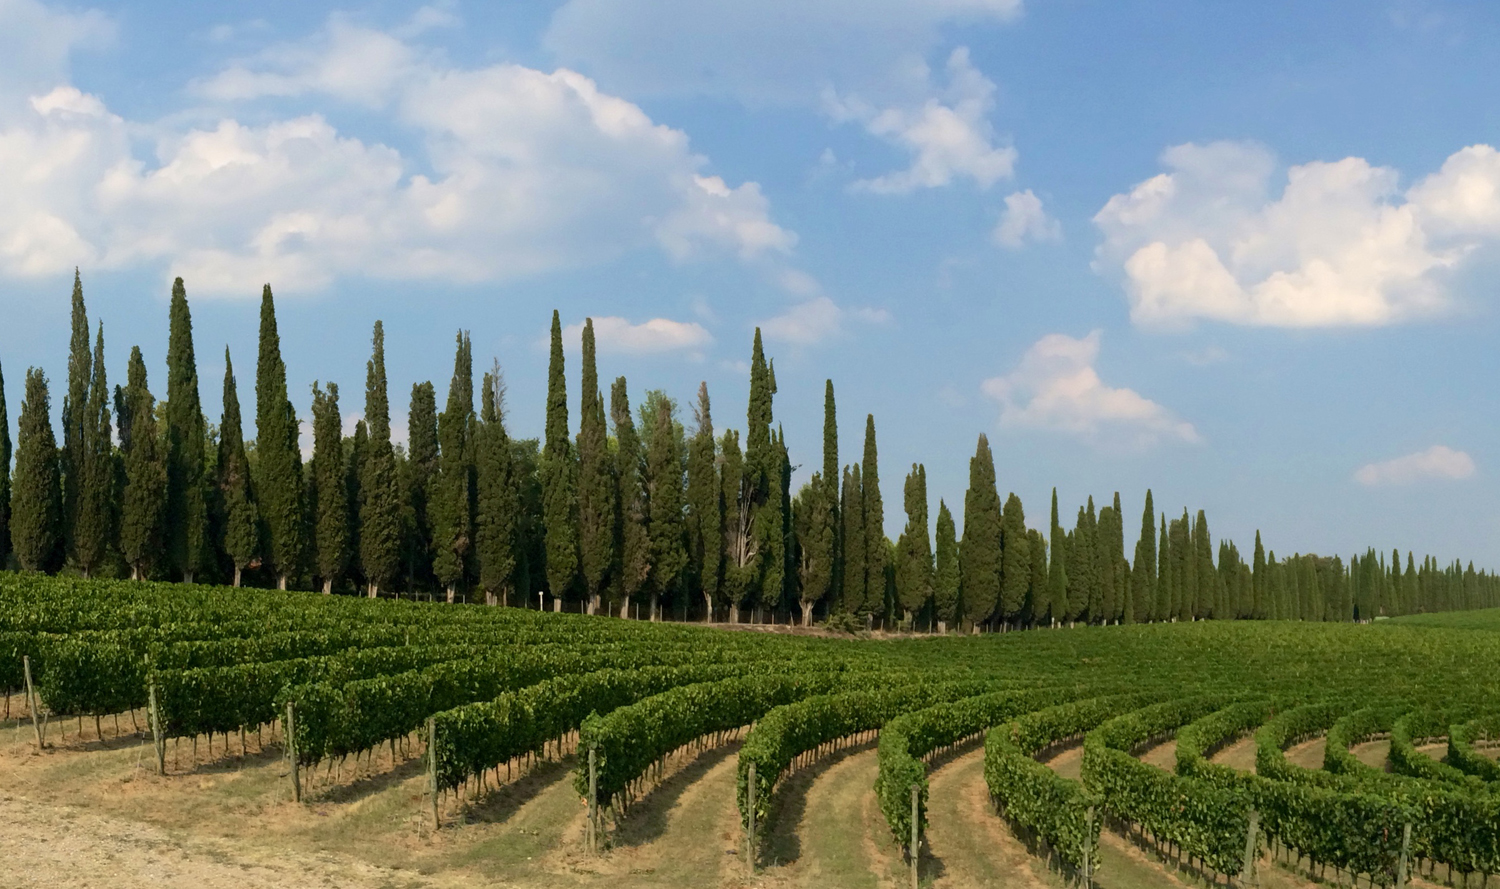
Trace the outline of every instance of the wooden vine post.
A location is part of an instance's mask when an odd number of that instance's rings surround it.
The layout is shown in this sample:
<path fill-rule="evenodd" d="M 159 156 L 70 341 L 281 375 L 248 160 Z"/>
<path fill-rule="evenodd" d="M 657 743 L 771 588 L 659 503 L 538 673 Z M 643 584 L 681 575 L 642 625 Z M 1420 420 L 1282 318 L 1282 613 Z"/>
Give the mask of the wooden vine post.
<path fill-rule="evenodd" d="M 1403 827 L 1403 832 L 1401 849 L 1396 877 L 1395 889 L 1403 889 L 1406 884 L 1412 826 L 1411 822 L 1406 822 Z"/>
<path fill-rule="evenodd" d="M 1242 887 L 1250 887 L 1258 884 L 1258 877 L 1256 871 L 1256 857 L 1259 826 L 1259 817 L 1258 810 L 1252 808 L 1249 813 L 1249 817 L 1246 842 L 1239 882 Z"/>
<path fill-rule="evenodd" d="M 431 808 L 434 830 L 439 829 L 441 825 L 439 811 L 437 768 L 437 742 L 435 716 L 428 716 L 426 722 L 427 750 L 427 780 L 428 790 L 431 800 Z"/>
<path fill-rule="evenodd" d="M 154 682 L 149 686 L 148 709 L 148 719 L 153 737 L 153 745 L 158 767 L 158 775 L 165 775 L 165 739 L 162 727 L 155 683 Z"/>
<path fill-rule="evenodd" d="M 588 772 L 589 778 L 588 795 L 588 828 L 586 837 L 589 852 L 596 855 L 599 850 L 598 832 L 599 826 L 599 814 L 597 800 L 597 787 L 596 746 L 591 744 L 588 754 Z"/>
<path fill-rule="evenodd" d="M 38 752 L 42 751 L 44 744 L 43 734 L 38 714 L 39 709 L 38 702 L 34 689 L 30 665 L 29 655 L 23 655 L 23 664 L 28 706 L 33 724 Z"/>
<path fill-rule="evenodd" d="M 752 875 L 755 870 L 756 789 L 756 768 L 753 761 L 748 766 L 747 791 L 747 862 Z"/>
<path fill-rule="evenodd" d="M 292 797 L 294 802 L 300 803 L 302 795 L 299 770 L 299 755 L 296 747 L 295 716 L 295 703 L 288 700 L 286 708 L 284 731 L 286 743 L 286 751 L 289 763 L 289 771 L 292 787 Z"/>
<path fill-rule="evenodd" d="M 1092 884 L 1092 863 L 1091 856 L 1092 838 L 1094 834 L 1093 828 L 1095 819 L 1095 808 L 1091 806 L 1086 810 L 1085 821 L 1085 842 L 1083 848 L 1083 856 L 1082 879 L 1084 889 L 1089 889 Z"/>
<path fill-rule="evenodd" d="M 911 806 L 911 828 L 910 851 L 912 882 L 912 889 L 919 889 L 920 818 L 920 789 L 918 784 L 914 783 L 910 786 Z"/>

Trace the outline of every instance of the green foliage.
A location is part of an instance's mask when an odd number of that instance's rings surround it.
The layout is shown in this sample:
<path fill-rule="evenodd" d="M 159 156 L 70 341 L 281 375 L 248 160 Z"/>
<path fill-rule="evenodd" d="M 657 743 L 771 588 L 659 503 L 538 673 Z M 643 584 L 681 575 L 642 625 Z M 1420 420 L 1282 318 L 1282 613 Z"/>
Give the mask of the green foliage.
<path fill-rule="evenodd" d="M 566 597 L 579 569 L 579 556 L 577 535 L 578 503 L 578 473 L 577 458 L 569 440 L 565 371 L 559 312 L 554 311 L 552 321 L 546 413 L 546 436 L 540 464 L 543 499 L 543 520 L 546 542 L 545 571 L 550 593 L 559 600 Z"/>
<path fill-rule="evenodd" d="M 189 582 L 209 564 L 210 551 L 205 472 L 205 452 L 206 432 L 200 397 L 190 315 L 182 278 L 178 277 L 173 284 L 170 307 L 165 443 L 165 458 L 167 473 L 167 544 L 173 566 Z"/>
<path fill-rule="evenodd" d="M 687 521 L 689 570 L 704 600 L 706 621 L 711 621 L 716 608 L 722 604 L 723 557 L 724 553 L 724 497 L 717 464 L 717 445 L 715 439 L 707 384 L 703 381 L 700 385 L 695 410 L 696 430 L 689 444 L 687 472 Z"/>
<path fill-rule="evenodd" d="M 644 587 L 650 568 L 650 539 L 648 535 L 646 494 L 642 478 L 644 458 L 630 409 L 626 379 L 619 376 L 611 388 L 611 417 L 616 437 L 615 501 L 618 505 L 614 546 L 618 561 L 614 571 L 613 599 L 624 617 L 630 599 Z"/>
<path fill-rule="evenodd" d="M 969 484 L 966 492 L 963 537 L 960 547 L 961 609 L 963 618 L 977 624 L 989 621 L 999 604 L 1002 561 L 1002 540 L 1003 530 L 1001 506 L 995 482 L 994 464 L 987 436 L 980 434 L 974 457 L 970 459 Z"/>
<path fill-rule="evenodd" d="M 286 369 L 281 354 L 271 286 L 265 285 L 262 296 L 256 390 L 257 395 L 256 478 L 255 488 L 261 517 L 265 525 L 267 545 L 265 550 L 281 588 L 287 588 L 300 573 L 307 548 L 307 534 L 298 420 L 287 393 Z M 384 397 L 383 363 L 381 369 L 381 392 Z M 378 411 L 382 420 L 388 419 L 388 411 Z M 375 413 L 367 404 L 367 420 Z M 385 440 L 389 438 L 388 421 L 385 428 Z M 383 342 L 377 321 L 377 338 Z"/>
<path fill-rule="evenodd" d="M 525 588 L 518 585 L 517 577 L 519 564 L 521 495 L 518 474 L 504 422 L 504 383 L 497 361 L 491 371 L 485 374 L 482 385 L 480 422 L 476 435 L 477 508 L 476 513 L 476 552 L 479 563 L 479 583 L 491 602 L 508 603 L 510 594 L 518 589 L 525 595 Z"/>
<path fill-rule="evenodd" d="M 472 348 L 468 333 L 462 332 L 458 334 L 454 371 L 445 408 L 439 420 L 440 461 L 434 500 L 432 505 L 434 568 L 438 582 L 448 590 L 450 602 L 459 586 L 465 586 L 472 573 L 475 528 L 475 494 L 474 436 L 476 421 L 473 404 Z"/>
<path fill-rule="evenodd" d="M 959 551 L 954 520 L 945 502 L 940 499 L 936 528 L 936 539 L 934 589 L 934 604 L 936 620 L 945 622 L 951 627 L 955 627 L 958 619 L 959 592 L 960 584 Z"/>
<path fill-rule="evenodd" d="M 40 369 L 32 368 L 26 374 L 25 398 L 19 418 L 15 473 L 16 482 L 12 492 L 10 529 L 12 548 L 21 567 L 28 571 L 54 571 L 60 566 L 63 545 L 62 528 L 62 502 L 58 453 L 50 416 L 50 401 L 46 377 Z"/>
<path fill-rule="evenodd" d="M 604 404 L 597 377 L 595 336 L 591 317 L 585 321 L 582 337 L 582 373 L 580 422 L 577 445 L 579 466 L 578 507 L 578 541 L 581 571 L 590 614 L 598 611 L 615 557 L 616 503 L 613 466 L 609 448 Z"/>
<path fill-rule="evenodd" d="M 371 598 L 395 582 L 400 566 L 401 518 L 400 510 L 401 498 L 395 457 L 390 438 L 389 406 L 384 356 L 384 335 L 382 322 L 376 320 L 372 339 L 372 357 L 367 363 L 365 417 L 368 433 L 359 481 L 359 550 L 361 567 Z"/>
<path fill-rule="evenodd" d="M 330 382 L 325 393 L 315 382 L 313 390 L 314 449 L 312 463 L 315 532 L 316 572 L 323 582 L 325 592 L 330 592 L 346 574 L 350 556 L 350 527 L 345 464 L 338 385 Z"/>

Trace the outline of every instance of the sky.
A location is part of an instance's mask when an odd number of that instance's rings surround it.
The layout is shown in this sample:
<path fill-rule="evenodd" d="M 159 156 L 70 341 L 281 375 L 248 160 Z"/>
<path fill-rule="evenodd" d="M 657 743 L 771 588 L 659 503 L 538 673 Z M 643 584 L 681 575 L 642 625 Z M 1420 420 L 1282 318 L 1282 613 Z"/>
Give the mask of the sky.
<path fill-rule="evenodd" d="M 1148 487 L 1160 511 L 1205 510 L 1212 530 L 1250 551 L 1256 530 L 1278 554 L 1408 550 L 1500 568 L 1499 401 L 1500 246 L 1500 7 L 1434 0 L 1233 4 L 1121 0 L 765 0 L 755 5 L 668 0 L 559 0 L 518 4 L 75 2 L 0 0 L 0 358 L 13 430 L 26 367 L 44 367 L 58 408 L 65 375 L 72 271 L 79 268 L 92 322 L 103 322 L 110 382 L 123 381 L 130 345 L 141 346 L 154 383 L 163 379 L 170 281 L 182 275 L 191 302 L 205 411 L 218 418 L 225 347 L 237 360 L 241 394 L 252 392 L 259 293 L 272 285 L 294 404 L 306 419 L 314 381 L 339 382 L 350 424 L 360 415 L 372 322 L 383 319 L 398 438 L 410 385 L 432 379 L 444 398 L 457 330 L 471 331 L 477 363 L 504 371 L 512 435 L 541 434 L 551 310 L 565 324 L 575 431 L 579 326 L 594 318 L 603 380 L 626 375 L 634 398 L 660 387 L 689 409 L 700 380 L 709 385 L 717 428 L 744 427 L 752 333 L 759 326 L 777 370 L 776 418 L 786 431 L 798 486 L 821 462 L 824 379 L 836 385 L 842 463 L 859 460 L 866 414 L 875 415 L 888 534 L 901 531 L 901 479 L 915 462 L 926 465 L 933 516 L 942 497 L 959 517 L 977 435 L 990 437 L 1000 487 L 1023 498 L 1029 525 L 1045 528 L 1054 486 L 1067 524 L 1085 498 L 1123 500 L 1129 552 Z"/>

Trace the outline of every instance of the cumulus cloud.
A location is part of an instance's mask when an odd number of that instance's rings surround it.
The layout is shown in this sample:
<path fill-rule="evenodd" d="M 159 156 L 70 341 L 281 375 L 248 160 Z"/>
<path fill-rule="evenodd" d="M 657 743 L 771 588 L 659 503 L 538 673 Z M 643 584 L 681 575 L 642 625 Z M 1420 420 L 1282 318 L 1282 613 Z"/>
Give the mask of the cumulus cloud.
<path fill-rule="evenodd" d="M 1141 448 L 1164 440 L 1195 443 L 1201 440 L 1194 427 L 1161 405 L 1128 388 L 1113 388 L 1103 383 L 1095 368 L 1102 334 L 1097 329 L 1081 339 L 1053 333 L 1042 338 L 1029 348 L 1016 369 L 1007 375 L 986 379 L 980 389 L 1001 405 L 1000 426 L 1005 427 L 1048 430 L 1069 434 L 1100 444 L 1124 444 Z"/>
<path fill-rule="evenodd" d="M 1435 445 L 1425 450 L 1386 461 L 1371 463 L 1361 467 L 1354 473 L 1355 481 L 1366 486 L 1403 485 L 1425 480 L 1459 480 L 1471 477 L 1476 471 L 1475 462 L 1469 454 L 1440 445 Z"/>
<path fill-rule="evenodd" d="M 870 324 L 881 324 L 889 321 L 890 315 L 885 309 L 862 307 L 849 309 L 839 306 L 828 296 L 820 296 L 794 306 L 783 313 L 758 323 L 763 335 L 769 339 L 799 345 L 811 345 L 845 333 L 850 322 Z"/>
<path fill-rule="evenodd" d="M 66 85 L 36 96 L 20 117 L 0 125 L 0 160 L 10 184 L 0 195 L 0 275 L 46 275 L 81 263 L 109 267 L 155 263 L 185 277 L 194 292 L 253 295 L 262 281 L 273 280 L 291 292 L 318 289 L 341 275 L 471 282 L 505 280 L 600 261 L 640 248 L 660 249 L 678 262 L 728 256 L 781 269 L 796 237 L 771 220 L 769 203 L 755 182 L 732 184 L 708 173 L 683 132 L 655 123 L 637 105 L 603 91 L 588 77 L 566 69 L 546 72 L 508 63 L 468 70 L 453 67 L 404 39 L 336 18 L 307 41 L 278 45 L 193 86 L 195 93 L 229 107 L 215 125 L 179 130 L 137 127 L 110 112 L 103 101 Z M 342 132 L 319 114 L 246 125 L 235 118 L 232 103 L 288 96 L 310 96 L 369 107 L 414 136 L 420 150 L 413 155 Z M 134 155 L 128 132 L 155 132 L 155 160 L 149 163 Z"/>
<path fill-rule="evenodd" d="M 627 354 L 634 355 L 673 352 L 686 352 L 701 357 L 701 350 L 714 341 L 709 332 L 698 323 L 657 318 L 634 324 L 624 318 L 611 316 L 592 318 L 597 348 L 601 354 Z M 576 323 L 565 327 L 563 331 L 564 341 L 570 343 L 579 341 L 584 324 Z"/>
<path fill-rule="evenodd" d="M 72 12 L 52 8 L 34 0 L 0 0 L 0 119 L 24 108 L 28 97 L 44 93 L 68 79 L 71 56 L 80 49 L 101 48 L 113 42 L 117 29 L 114 21 L 99 11 Z"/>
<path fill-rule="evenodd" d="M 1061 240 L 1061 227 L 1059 222 L 1047 213 L 1041 200 L 1030 189 L 1010 194 L 1005 199 L 1006 208 L 992 235 L 997 244 L 1012 249 L 1020 249 L 1028 240 L 1039 242 Z"/>
<path fill-rule="evenodd" d="M 878 107 L 855 95 L 842 96 L 830 91 L 825 104 L 834 120 L 860 122 L 868 132 L 912 154 L 912 163 L 908 169 L 854 182 L 852 189 L 880 194 L 905 194 L 917 189 L 946 186 L 958 178 L 972 179 L 982 190 L 1012 176 L 1018 153 L 1012 146 L 995 146 L 996 137 L 987 115 L 992 110 L 995 85 L 971 65 L 967 48 L 959 48 L 950 55 L 946 67 L 949 84 L 916 105 Z M 929 79 L 923 66 L 923 79 Z"/>
<path fill-rule="evenodd" d="M 1111 199 L 1093 219 L 1105 237 L 1097 253 L 1096 268 L 1120 274 L 1130 298 L 1132 320 L 1145 326 L 1174 327 L 1205 319 L 1238 324 L 1290 327 L 1386 325 L 1438 314 L 1451 306 L 1450 275 L 1471 253 L 1500 239 L 1500 156 L 1489 145 L 1470 146 L 1449 157 L 1441 169 L 1402 192 L 1397 172 L 1356 157 L 1292 166 L 1283 184 L 1275 182 L 1277 165 L 1269 150 L 1251 143 L 1219 143 L 1170 147 L 1161 158 L 1166 171 Z"/>

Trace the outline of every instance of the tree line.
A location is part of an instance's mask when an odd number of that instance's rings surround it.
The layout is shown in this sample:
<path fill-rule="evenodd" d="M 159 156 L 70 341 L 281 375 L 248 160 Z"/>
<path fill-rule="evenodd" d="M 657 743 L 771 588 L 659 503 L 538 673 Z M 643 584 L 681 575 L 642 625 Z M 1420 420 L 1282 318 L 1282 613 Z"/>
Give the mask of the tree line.
<path fill-rule="evenodd" d="M 215 426 L 202 413 L 189 305 L 182 279 L 175 280 L 170 301 L 165 399 L 153 397 L 141 349 L 132 348 L 125 384 L 110 389 L 105 375 L 103 326 L 91 327 L 76 272 L 61 443 L 53 430 L 48 381 L 42 369 L 27 369 L 13 473 L 10 435 L 0 372 L 0 564 L 35 571 L 297 588 L 579 610 L 655 619 L 764 620 L 781 613 L 806 625 L 823 616 L 858 625 L 991 629 L 1209 619 L 1349 620 L 1500 604 L 1497 576 L 1460 563 L 1370 550 L 1349 559 L 1302 554 L 1279 559 L 1257 539 L 1249 561 L 1228 539 L 1214 545 L 1204 511 L 1173 518 L 1157 513 L 1149 490 L 1130 559 L 1119 493 L 1097 509 L 1092 496 L 1066 527 L 1054 488 L 1047 534 L 1028 526 L 1019 496 L 1001 498 L 987 436 L 979 435 L 963 505 L 962 533 L 942 499 L 932 522 L 924 465 L 912 464 L 901 488 L 905 525 L 895 541 L 887 539 L 874 416 L 867 415 L 859 461 L 840 462 L 834 382 L 826 381 L 822 464 L 793 496 L 786 438 L 774 418 L 775 370 L 755 332 L 745 430 L 715 431 L 707 385 L 699 385 L 689 424 L 677 401 L 657 389 L 632 406 L 625 377 L 600 383 L 592 320 L 583 325 L 577 432 L 572 432 L 560 316 L 553 312 L 543 438 L 515 438 L 505 427 L 506 387 L 497 361 L 480 374 L 477 409 L 471 340 L 460 331 L 443 409 L 432 382 L 416 383 L 409 396 L 407 444 L 392 442 L 383 324 L 375 322 L 366 370 L 363 417 L 346 436 L 338 384 L 312 384 L 312 453 L 304 463 L 297 412 L 289 397 L 271 287 L 263 288 L 254 395 L 254 438 L 246 439 L 232 358 L 226 348 L 222 416 Z"/>

